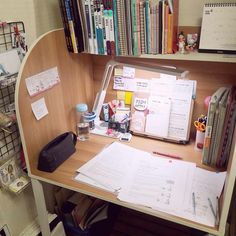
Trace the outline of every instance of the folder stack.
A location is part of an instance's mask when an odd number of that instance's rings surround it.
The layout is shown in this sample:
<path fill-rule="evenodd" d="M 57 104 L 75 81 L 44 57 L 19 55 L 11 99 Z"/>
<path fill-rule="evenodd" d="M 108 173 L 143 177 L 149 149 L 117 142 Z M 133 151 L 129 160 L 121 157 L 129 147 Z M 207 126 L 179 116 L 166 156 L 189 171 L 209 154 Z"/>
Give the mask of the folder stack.
<path fill-rule="evenodd" d="M 202 162 L 207 165 L 219 167 L 226 167 L 229 157 L 234 130 L 236 115 L 236 87 L 233 86 L 229 88 L 223 87 L 219 88 L 211 97 L 209 105 L 208 113 L 207 117 L 208 117 L 207 121 L 204 145 L 203 151 Z"/>

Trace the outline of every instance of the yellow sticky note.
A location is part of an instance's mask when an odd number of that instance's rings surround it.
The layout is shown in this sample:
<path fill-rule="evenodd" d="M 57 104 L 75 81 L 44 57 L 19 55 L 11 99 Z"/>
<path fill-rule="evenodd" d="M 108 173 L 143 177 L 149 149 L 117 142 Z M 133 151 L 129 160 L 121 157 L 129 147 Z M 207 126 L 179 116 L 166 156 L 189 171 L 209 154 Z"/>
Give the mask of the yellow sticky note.
<path fill-rule="evenodd" d="M 117 100 L 123 100 L 124 102 L 125 98 L 125 91 L 117 91 Z"/>
<path fill-rule="evenodd" d="M 125 94 L 125 104 L 130 105 L 131 105 L 133 92 L 130 92 L 126 91 Z"/>

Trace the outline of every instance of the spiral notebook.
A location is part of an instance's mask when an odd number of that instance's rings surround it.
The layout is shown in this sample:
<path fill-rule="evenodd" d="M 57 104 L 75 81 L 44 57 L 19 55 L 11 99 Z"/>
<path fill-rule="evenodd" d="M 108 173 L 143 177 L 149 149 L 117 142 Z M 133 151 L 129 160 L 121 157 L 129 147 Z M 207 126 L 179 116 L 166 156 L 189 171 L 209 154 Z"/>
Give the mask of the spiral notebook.
<path fill-rule="evenodd" d="M 209 3 L 204 5 L 202 23 L 201 30 L 201 34 L 199 48 L 199 52 L 221 53 L 236 54 L 236 24 L 235 26 L 236 18 L 236 3 Z"/>

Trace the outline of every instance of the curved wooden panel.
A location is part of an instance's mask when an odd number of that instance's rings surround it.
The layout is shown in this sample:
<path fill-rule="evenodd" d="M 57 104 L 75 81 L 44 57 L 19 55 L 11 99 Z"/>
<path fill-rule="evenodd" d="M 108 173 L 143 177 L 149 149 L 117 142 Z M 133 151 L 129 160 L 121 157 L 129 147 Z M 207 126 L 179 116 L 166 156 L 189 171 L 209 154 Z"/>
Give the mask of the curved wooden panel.
<path fill-rule="evenodd" d="M 22 140 L 25 144 L 25 153 L 27 156 L 29 166 L 33 165 L 35 168 L 38 157 L 38 153 L 44 145 L 59 134 L 69 130 L 75 131 L 75 112 L 74 108 L 77 103 L 82 102 L 88 103 L 91 108 L 94 98 L 92 65 L 90 62 L 90 55 L 72 54 L 68 53 L 66 46 L 64 34 L 63 30 L 56 30 L 43 35 L 34 45 L 28 53 L 22 64 L 21 69 L 19 73 L 16 91 L 16 101 L 17 117 L 19 124 Z M 28 77 L 56 66 L 58 70 L 61 82 L 52 88 L 34 97 L 30 97 L 27 91 L 25 80 Z M 31 109 L 31 104 L 43 97 L 44 97 L 49 114 L 38 121 L 36 119 Z"/>

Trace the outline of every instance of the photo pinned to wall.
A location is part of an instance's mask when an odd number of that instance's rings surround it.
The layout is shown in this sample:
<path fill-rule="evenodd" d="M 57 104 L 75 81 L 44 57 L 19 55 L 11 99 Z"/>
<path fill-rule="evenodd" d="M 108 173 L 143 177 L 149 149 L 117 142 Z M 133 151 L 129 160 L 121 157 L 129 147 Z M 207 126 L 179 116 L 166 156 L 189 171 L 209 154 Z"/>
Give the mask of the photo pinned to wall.
<path fill-rule="evenodd" d="M 15 31 L 11 34 L 12 44 L 12 48 L 17 48 L 22 56 L 26 56 L 25 55 L 28 50 L 28 48 L 26 40 L 26 34 L 23 32 L 22 32 L 19 30 L 17 25 L 13 27 L 13 31 Z"/>
<path fill-rule="evenodd" d="M 15 158 L 13 157 L 12 157 L 0 166 L 0 182 L 3 187 L 7 187 L 12 183 L 18 178 L 18 170 Z"/>

